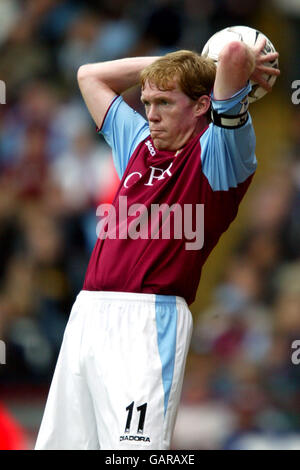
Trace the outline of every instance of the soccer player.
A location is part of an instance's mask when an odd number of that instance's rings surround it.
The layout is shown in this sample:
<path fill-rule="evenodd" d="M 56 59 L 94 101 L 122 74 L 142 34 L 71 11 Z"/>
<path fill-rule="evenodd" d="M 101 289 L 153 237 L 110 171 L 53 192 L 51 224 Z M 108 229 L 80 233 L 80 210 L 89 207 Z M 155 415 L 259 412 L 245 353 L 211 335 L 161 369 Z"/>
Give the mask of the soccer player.
<path fill-rule="evenodd" d="M 262 54 L 265 41 L 252 48 L 241 42 L 228 43 L 221 52 L 217 68 L 211 60 L 190 51 L 179 51 L 160 57 L 130 58 L 81 66 L 78 72 L 79 85 L 86 104 L 98 128 L 112 149 L 114 162 L 121 181 L 112 206 L 107 214 L 100 210 L 103 222 L 88 267 L 82 290 L 74 303 L 65 333 L 35 449 L 169 449 L 177 411 L 192 328 L 192 317 L 188 307 L 194 300 L 204 262 L 222 234 L 236 216 L 239 205 L 250 183 L 256 168 L 255 137 L 247 102 L 251 78 L 270 92 L 271 88 L 263 76 L 264 72 L 278 74 L 278 70 L 267 67 L 265 62 L 276 59 L 278 53 Z M 145 107 L 147 121 L 124 102 L 121 93 L 141 82 L 141 99 Z"/>

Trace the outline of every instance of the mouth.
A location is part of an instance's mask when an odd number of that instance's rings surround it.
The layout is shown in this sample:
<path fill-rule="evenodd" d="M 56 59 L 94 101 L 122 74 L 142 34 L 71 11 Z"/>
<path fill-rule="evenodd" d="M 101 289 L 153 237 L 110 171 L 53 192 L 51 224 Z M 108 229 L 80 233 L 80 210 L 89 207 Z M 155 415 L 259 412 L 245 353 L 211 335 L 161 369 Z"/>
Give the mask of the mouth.
<path fill-rule="evenodd" d="M 152 129 L 150 130 L 151 134 L 160 134 L 166 131 L 163 130 L 161 129 Z"/>

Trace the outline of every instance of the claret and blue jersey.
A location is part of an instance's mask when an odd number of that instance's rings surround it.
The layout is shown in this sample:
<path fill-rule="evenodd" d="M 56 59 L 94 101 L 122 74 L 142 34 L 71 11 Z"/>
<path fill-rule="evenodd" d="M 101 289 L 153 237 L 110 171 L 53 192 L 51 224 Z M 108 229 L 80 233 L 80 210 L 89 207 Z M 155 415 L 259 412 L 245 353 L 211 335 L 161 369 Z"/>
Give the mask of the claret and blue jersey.
<path fill-rule="evenodd" d="M 115 237 L 98 237 L 88 267 L 84 283 L 83 290 L 112 291 L 163 294 L 183 297 L 190 305 L 194 300 L 200 279 L 202 266 L 221 235 L 228 227 L 235 217 L 240 203 L 250 183 L 257 164 L 255 154 L 255 136 L 250 115 L 244 126 L 233 129 L 227 129 L 211 123 L 198 135 L 188 142 L 180 153 L 156 150 L 151 138 L 148 123 L 144 118 L 125 103 L 119 95 L 113 101 L 106 115 L 100 131 L 112 149 L 114 163 L 120 179 L 120 185 L 113 203 L 113 207 L 117 216 L 115 220 L 116 224 Z M 175 223 L 171 228 L 169 237 L 160 237 L 162 225 L 154 237 L 147 222 L 147 236 L 141 232 L 140 237 L 124 236 L 124 222 L 127 228 L 134 220 L 133 206 L 136 214 L 139 206 L 145 210 L 149 220 L 153 207 L 164 205 L 169 208 L 188 208 L 194 234 L 197 239 L 197 224 L 201 223 L 201 245 L 195 241 L 193 245 L 183 226 L 186 221 L 182 211 L 180 232 L 182 236 L 177 237 Z M 212 99 L 212 106 L 218 113 L 235 115 L 239 113 L 242 106 L 241 102 L 250 91 L 250 85 L 247 86 L 228 100 L 219 101 Z M 200 206 L 204 208 L 202 215 L 197 210 Z M 172 221 L 176 217 L 171 209 Z"/>

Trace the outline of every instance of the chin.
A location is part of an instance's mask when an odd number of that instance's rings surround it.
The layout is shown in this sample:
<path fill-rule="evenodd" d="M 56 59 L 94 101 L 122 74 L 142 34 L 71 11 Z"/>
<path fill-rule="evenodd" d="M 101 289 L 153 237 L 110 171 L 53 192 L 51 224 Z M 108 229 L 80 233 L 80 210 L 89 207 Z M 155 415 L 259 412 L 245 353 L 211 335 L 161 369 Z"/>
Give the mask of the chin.
<path fill-rule="evenodd" d="M 161 141 L 160 139 L 155 139 L 154 137 L 153 142 L 154 144 L 156 149 L 160 151 L 165 151 L 170 150 L 170 145 L 169 147 L 167 143 Z"/>

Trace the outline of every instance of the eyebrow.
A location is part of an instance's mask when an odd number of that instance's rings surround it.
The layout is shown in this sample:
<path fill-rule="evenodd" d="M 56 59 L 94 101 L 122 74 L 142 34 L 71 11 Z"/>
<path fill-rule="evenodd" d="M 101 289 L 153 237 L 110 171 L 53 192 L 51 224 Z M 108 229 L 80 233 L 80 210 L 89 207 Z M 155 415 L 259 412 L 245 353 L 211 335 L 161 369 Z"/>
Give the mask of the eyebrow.
<path fill-rule="evenodd" d="M 172 101 L 172 97 L 163 95 L 153 96 L 152 101 L 157 102 L 166 100 L 167 101 Z M 140 99 L 142 103 L 149 102 L 151 99 L 146 96 L 141 95 Z"/>

